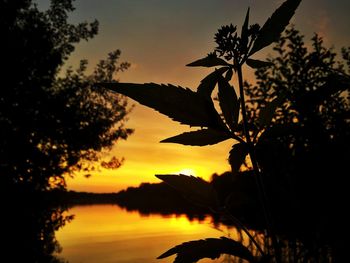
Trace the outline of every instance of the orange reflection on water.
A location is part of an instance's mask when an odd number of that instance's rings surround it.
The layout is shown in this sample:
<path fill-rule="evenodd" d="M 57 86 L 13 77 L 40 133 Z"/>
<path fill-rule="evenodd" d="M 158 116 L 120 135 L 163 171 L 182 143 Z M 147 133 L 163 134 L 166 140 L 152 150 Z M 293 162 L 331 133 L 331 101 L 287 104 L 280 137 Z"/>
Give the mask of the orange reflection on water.
<path fill-rule="evenodd" d="M 57 232 L 56 236 L 64 250 L 60 255 L 71 263 L 113 263 L 136 263 L 141 262 L 145 263 L 152 262 L 172 262 L 174 258 L 169 258 L 161 260 L 156 260 L 157 256 L 174 246 L 187 241 L 212 237 L 220 237 L 226 234 L 212 227 L 210 217 L 199 223 L 197 220 L 189 221 L 185 215 L 177 216 L 173 215 L 166 217 L 159 215 L 142 216 L 135 212 L 128 212 L 114 205 L 94 205 L 92 206 L 80 206 L 74 207 L 68 212 L 75 215 L 75 219 Z"/>

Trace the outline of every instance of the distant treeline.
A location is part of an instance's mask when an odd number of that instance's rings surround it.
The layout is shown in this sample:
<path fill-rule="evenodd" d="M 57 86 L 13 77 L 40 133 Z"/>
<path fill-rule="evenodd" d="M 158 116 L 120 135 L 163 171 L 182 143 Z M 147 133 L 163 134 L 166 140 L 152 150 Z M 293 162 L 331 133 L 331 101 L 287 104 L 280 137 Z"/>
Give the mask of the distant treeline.
<path fill-rule="evenodd" d="M 165 213 L 186 212 L 207 211 L 207 208 L 201 208 L 191 203 L 177 191 L 165 183 L 142 183 L 137 187 L 130 187 L 117 193 L 96 193 L 86 192 L 51 190 L 49 194 L 52 198 L 61 202 L 73 205 L 78 204 L 115 203 L 130 210 L 140 209 L 147 214 L 162 210 Z M 231 194 L 230 206 L 236 209 L 254 205 L 255 199 L 254 181 L 248 172 L 243 172 L 233 176 L 229 171 L 220 175 L 214 173 L 209 183 L 216 189 L 222 204 L 225 200 L 230 192 Z"/>
<path fill-rule="evenodd" d="M 175 214 L 186 214 L 189 219 L 204 219 L 206 215 L 212 215 L 215 219 L 219 219 L 220 215 L 214 213 L 206 208 L 194 204 L 189 201 L 177 191 L 165 183 L 143 183 L 136 187 L 130 187 L 117 193 L 94 193 L 70 191 L 51 191 L 52 198 L 68 206 L 98 204 L 116 204 L 128 211 L 138 211 L 141 215 L 158 214 L 166 215 Z M 256 202 L 256 195 L 255 184 L 252 177 L 248 172 L 243 172 L 234 176 L 229 172 L 220 175 L 214 174 L 209 182 L 217 191 L 222 205 L 229 206 L 233 214 L 243 220 L 252 221 L 251 218 L 260 218 L 260 211 L 259 206 Z M 254 224 L 257 222 L 249 222 Z M 227 199 L 228 195 L 231 198 Z"/>
<path fill-rule="evenodd" d="M 208 213 L 207 209 L 202 208 L 194 205 L 182 196 L 175 190 L 166 184 L 164 183 L 143 183 L 138 187 L 130 187 L 117 193 L 117 204 L 122 207 L 129 211 L 137 210 L 142 214 L 147 215 L 153 213 L 159 213 L 164 215 L 169 214 L 179 214 L 198 215 L 202 215 Z"/>
<path fill-rule="evenodd" d="M 117 194 L 115 193 L 93 193 L 87 192 L 67 191 L 54 190 L 49 193 L 50 197 L 60 203 L 65 204 L 69 206 L 78 205 L 101 204 L 116 204 L 117 202 Z"/>
<path fill-rule="evenodd" d="M 143 205 L 151 210 L 154 209 L 156 210 L 160 208 L 165 211 L 174 212 L 174 209 L 179 211 L 184 210 L 188 211 L 189 207 L 197 211 L 207 211 L 207 208 L 199 208 L 195 205 L 191 203 L 176 190 L 164 183 L 143 183 L 138 187 L 130 187 L 117 193 L 117 200 L 118 204 L 128 206 L 131 210 L 134 207 L 139 207 L 139 205 Z M 248 172 L 241 173 L 233 177 L 229 171 L 221 175 L 213 174 L 210 183 L 217 191 L 217 192 L 222 203 L 224 203 L 228 193 L 234 192 L 234 197 L 231 193 L 232 198 L 230 206 L 233 206 L 237 209 L 243 206 L 252 205 L 254 202 L 255 191 L 249 190 L 252 186 L 254 190 L 254 183 L 250 176 L 246 176 Z"/>
<path fill-rule="evenodd" d="M 116 196 L 116 201 L 118 205 L 124 208 L 128 211 L 137 211 L 143 215 L 147 215 L 154 213 L 165 215 L 172 214 L 186 214 L 190 220 L 194 218 L 199 220 L 204 219 L 205 216 L 210 214 L 216 222 L 227 220 L 207 208 L 201 207 L 190 202 L 176 190 L 163 182 L 161 183 L 143 183 L 138 187 L 130 187 L 117 193 Z M 254 181 L 247 171 L 234 176 L 229 171 L 220 175 L 213 174 L 210 183 L 217 191 L 221 204 L 229 206 L 234 215 L 245 221 L 249 221 L 249 225 L 256 225 L 254 218 L 260 218 L 260 210 L 256 200 L 256 194 Z M 230 200 L 226 200 L 230 192 Z M 229 224 L 230 222 L 225 222 Z"/>

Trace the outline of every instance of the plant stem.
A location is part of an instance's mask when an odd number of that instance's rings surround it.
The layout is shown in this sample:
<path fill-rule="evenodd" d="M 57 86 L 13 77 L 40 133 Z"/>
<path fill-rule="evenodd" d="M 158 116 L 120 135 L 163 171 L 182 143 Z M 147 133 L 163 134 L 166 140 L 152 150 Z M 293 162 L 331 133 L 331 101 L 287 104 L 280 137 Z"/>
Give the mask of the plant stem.
<path fill-rule="evenodd" d="M 236 224 L 237 227 L 243 230 L 248 237 L 253 243 L 261 254 L 263 256 L 265 255 L 264 251 L 262 249 L 255 239 L 254 238 L 250 233 L 248 229 L 245 227 L 243 223 L 241 223 L 239 219 L 235 217 L 227 210 L 225 210 L 225 214 L 224 215 L 228 217 L 232 222 Z"/>
<path fill-rule="evenodd" d="M 240 98 L 241 104 L 241 108 L 243 123 L 243 128 L 244 134 L 246 138 L 246 141 L 248 148 L 249 155 L 252 163 L 253 169 L 253 173 L 256 183 L 258 191 L 259 198 L 263 211 L 267 229 L 268 235 L 271 237 L 275 252 L 276 261 L 281 263 L 280 251 L 277 240 L 274 230 L 271 216 L 270 211 L 268 205 L 268 201 L 264 185 L 262 176 L 259 168 L 255 152 L 254 146 L 251 139 L 248 126 L 247 112 L 246 112 L 244 91 L 242 71 L 242 65 L 235 61 L 238 77 Z"/>

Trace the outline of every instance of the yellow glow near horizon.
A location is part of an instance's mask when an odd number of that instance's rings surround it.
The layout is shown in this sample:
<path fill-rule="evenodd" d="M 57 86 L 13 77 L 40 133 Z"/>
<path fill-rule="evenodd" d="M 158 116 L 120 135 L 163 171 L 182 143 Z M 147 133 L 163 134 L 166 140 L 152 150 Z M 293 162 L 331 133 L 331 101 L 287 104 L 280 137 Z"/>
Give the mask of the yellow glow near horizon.
<path fill-rule="evenodd" d="M 201 147 L 191 146 L 169 143 L 158 143 L 164 139 L 191 130 L 189 126 L 180 124 L 151 109 L 135 103 L 136 105 L 130 116 L 127 126 L 135 129 L 135 133 L 130 136 L 126 141 L 118 141 L 116 146 L 111 150 L 110 155 L 105 158 L 115 155 L 117 157 L 125 157 L 125 161 L 121 167 L 115 170 L 109 170 L 103 169 L 99 172 L 94 172 L 90 178 L 86 179 L 80 174 L 73 179 L 68 179 L 68 188 L 77 191 L 102 192 L 117 192 L 130 186 L 137 187 L 143 182 L 156 183 L 161 182 L 154 174 L 180 174 L 193 175 L 204 179 L 208 181 L 213 173 L 222 173 L 230 169 L 227 161 L 228 155 L 234 141 L 231 139 L 215 145 Z M 129 103 L 134 103 L 131 99 Z"/>
<path fill-rule="evenodd" d="M 184 168 L 186 169 L 183 169 L 176 173 L 176 174 L 180 174 L 189 176 L 193 175 L 191 176 L 197 176 L 195 171 L 194 170 L 189 168 Z"/>

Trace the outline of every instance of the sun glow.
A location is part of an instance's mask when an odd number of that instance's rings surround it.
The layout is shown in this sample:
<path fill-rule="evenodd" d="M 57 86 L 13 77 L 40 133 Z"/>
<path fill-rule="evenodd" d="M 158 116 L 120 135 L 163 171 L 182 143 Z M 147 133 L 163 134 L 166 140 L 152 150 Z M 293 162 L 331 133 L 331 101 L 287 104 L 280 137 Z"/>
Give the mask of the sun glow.
<path fill-rule="evenodd" d="M 197 176 L 195 171 L 192 169 L 187 168 L 183 169 L 178 172 L 177 173 L 177 174 L 181 174 L 191 176 L 189 175 L 196 176 Z"/>

